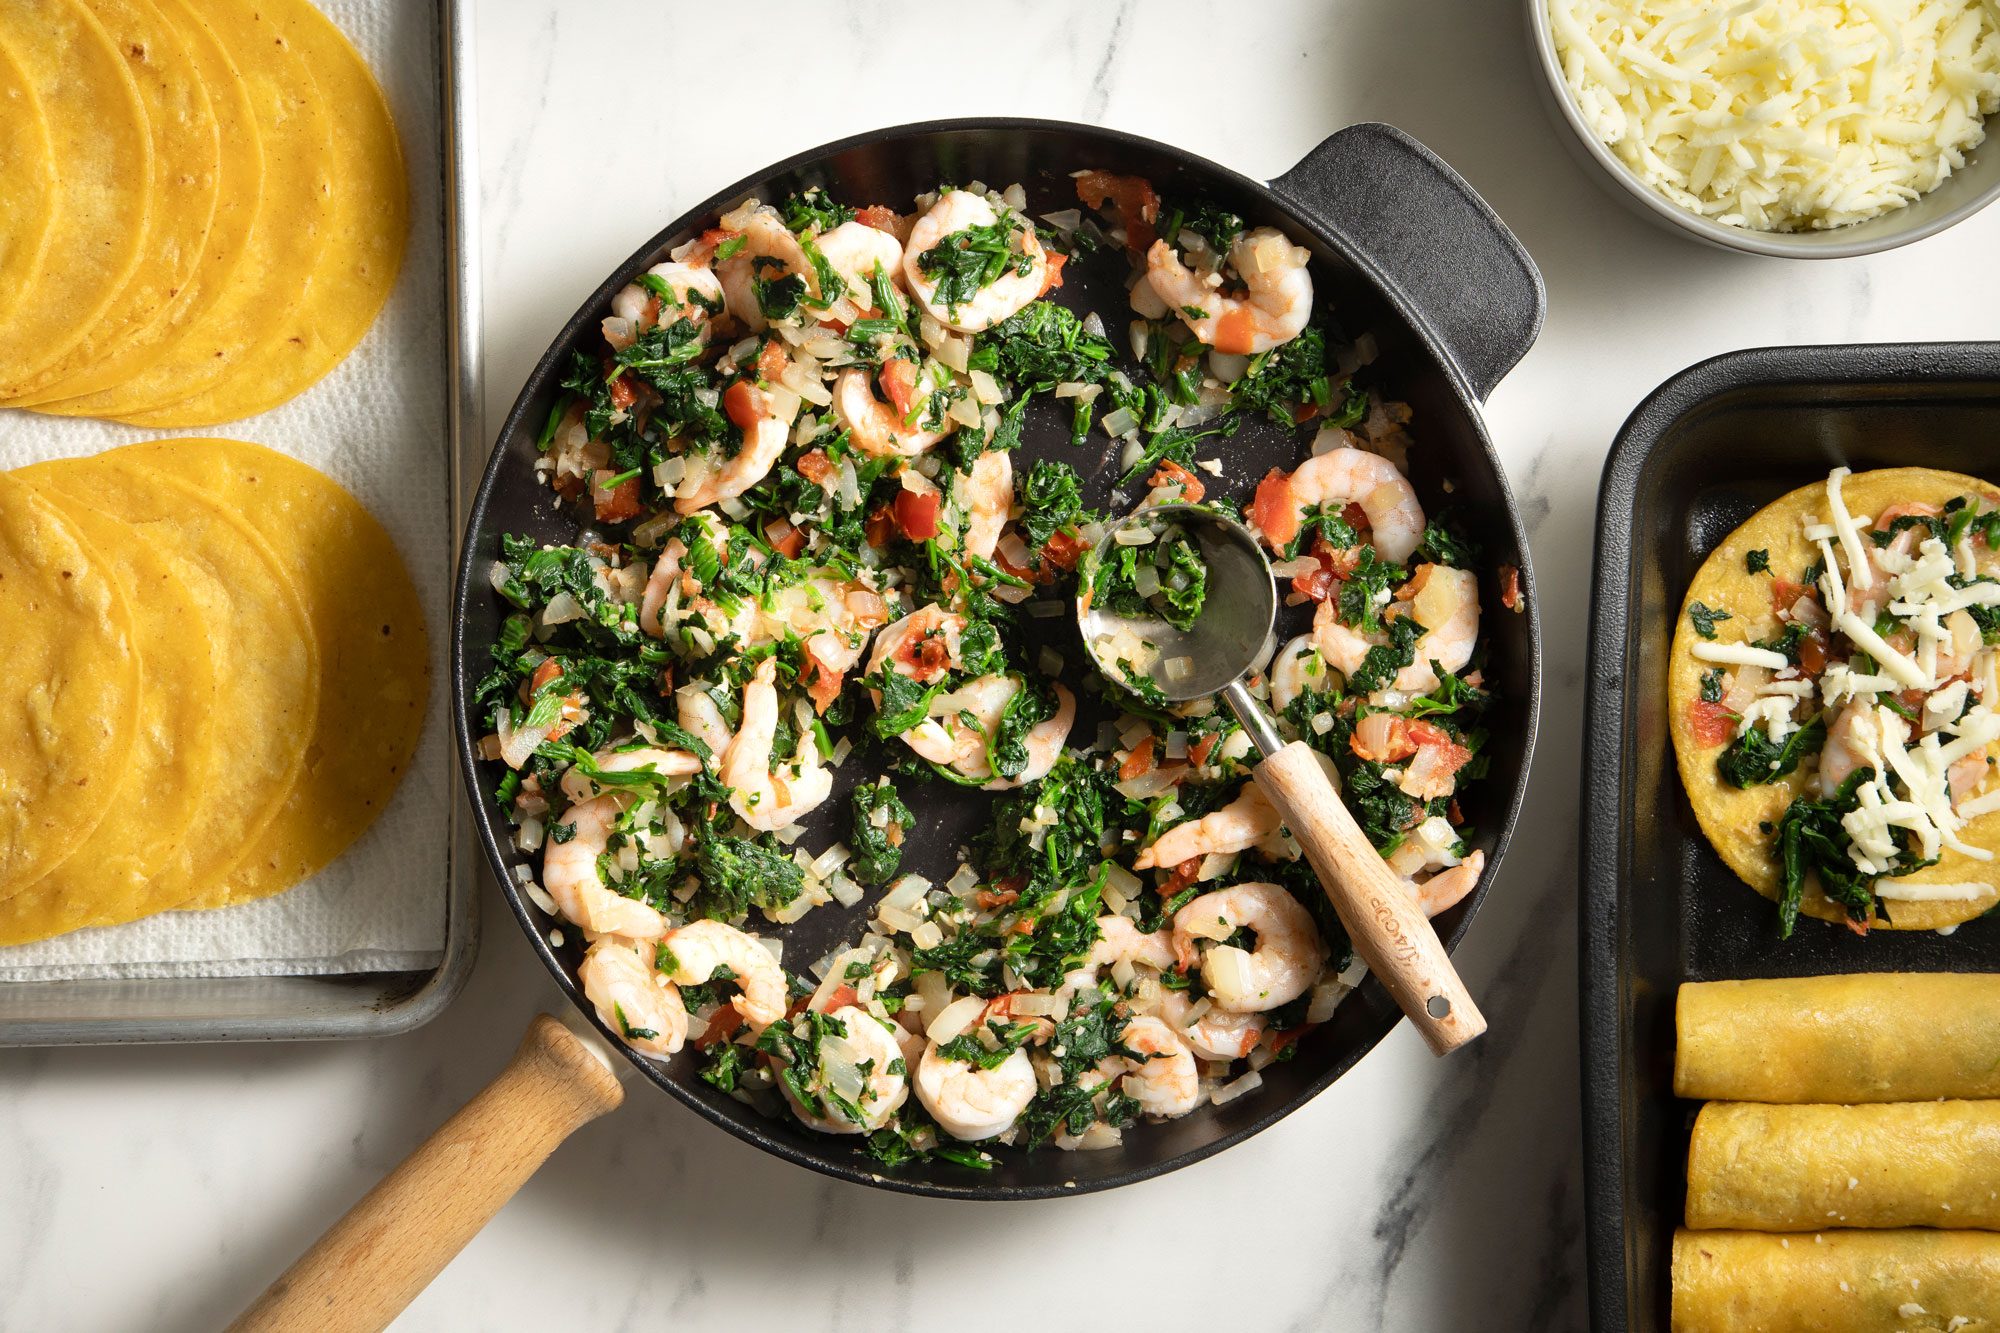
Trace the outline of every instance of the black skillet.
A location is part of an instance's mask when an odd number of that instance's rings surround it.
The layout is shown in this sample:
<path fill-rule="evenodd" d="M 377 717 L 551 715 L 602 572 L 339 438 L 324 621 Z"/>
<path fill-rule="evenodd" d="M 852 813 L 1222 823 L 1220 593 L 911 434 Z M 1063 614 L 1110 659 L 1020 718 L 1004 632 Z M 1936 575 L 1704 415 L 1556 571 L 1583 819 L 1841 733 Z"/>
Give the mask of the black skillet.
<path fill-rule="evenodd" d="M 901 205 L 941 181 L 1025 185 L 1032 215 L 1078 206 L 1068 174 L 1089 167 L 1145 176 L 1169 199 L 1209 198 L 1255 224 L 1272 223 L 1312 249 L 1319 302 L 1351 336 L 1371 332 L 1380 346 L 1373 383 L 1415 409 L 1411 476 L 1429 513 L 1449 508 L 1483 546 L 1489 566 L 1518 565 L 1528 613 L 1503 611 L 1489 576 L 1483 618 L 1499 702 L 1491 718 L 1493 769 L 1464 802 L 1489 863 L 1479 891 L 1437 923 L 1448 946 L 1460 939 L 1496 871 L 1523 796 L 1539 701 L 1539 650 L 1527 545 L 1511 494 L 1475 406 L 1529 347 L 1542 320 L 1540 275 L 1489 207 L 1428 150 L 1392 127 L 1360 124 L 1333 135 L 1268 187 L 1163 144 L 1093 127 L 1030 120 L 967 120 L 890 129 L 810 151 L 727 188 L 676 221 L 617 268 L 567 323 L 531 375 L 503 428 L 471 513 L 456 592 L 453 667 L 459 749 L 481 839 L 516 916 L 559 985 L 587 1015 L 576 978 L 579 944 L 549 945 L 550 919 L 519 889 L 513 869 L 523 861 L 491 796 L 499 771 L 474 753 L 485 723 L 468 712 L 505 608 L 485 578 L 502 533 L 527 533 L 545 541 L 574 541 L 578 523 L 533 476 L 536 441 L 575 349 L 599 352 L 598 325 L 618 289 L 747 195 L 772 201 L 814 184 L 845 202 Z M 764 1116 L 699 1081 L 691 1052 L 663 1065 L 635 1059 L 645 1076 L 717 1125 L 782 1157 L 844 1179 L 912 1192 L 974 1198 L 1040 1197 L 1124 1185 L 1195 1161 L 1255 1133 L 1319 1092 L 1375 1045 L 1400 1015 L 1372 981 L 1304 1042 L 1293 1060 L 1267 1069 L 1257 1094 L 1128 1135 L 1112 1152 L 1004 1154 L 990 1172 L 939 1162 L 886 1168 L 842 1140 Z M 923 789 L 904 867 L 943 882 L 956 869 L 955 851 L 986 818 L 986 797 Z M 1121 468 L 1100 432 L 1081 450 L 1067 444 L 1067 413 L 1037 403 L 1016 468 L 1042 456 L 1063 458 L 1086 476 L 1086 503 L 1105 505 Z M 1213 451 L 1224 460 L 1228 492 L 1243 498 L 1269 467 L 1295 467 L 1303 448 L 1296 436 L 1259 420 Z M 1078 311 L 1097 310 L 1120 347 L 1129 319 L 1116 254 L 1070 265 L 1057 298 Z M 795 969 L 856 934 L 869 908 L 824 906 L 783 932 L 787 960 Z M 808 820 L 806 845 L 816 849 L 845 834 L 841 788 Z M 1079 644 L 1055 641 L 1074 672 L 1084 660 Z M 868 776 L 856 757 L 839 774 L 847 783 Z M 1068 616 L 1039 626 L 1074 635 Z M 1086 713 L 1074 734 L 1093 736 L 1096 721 Z"/>
<path fill-rule="evenodd" d="M 678 220 L 619 267 L 570 320 L 537 366 L 504 426 L 469 519 L 456 590 L 452 664 L 459 755 L 483 847 L 524 931 L 584 1022 L 625 1058 L 624 1079 L 647 1078 L 717 1125 L 783 1158 L 842 1179 L 910 1193 L 974 1199 L 1052 1198 L 1135 1182 L 1208 1157 L 1277 1121 L 1350 1069 L 1402 1016 L 1371 979 L 1245 1098 L 1128 1132 L 1124 1147 L 1092 1153 L 1001 1151 L 988 1172 L 938 1162 L 884 1168 L 850 1139 L 818 1135 L 722 1096 L 697 1078 L 691 1051 L 663 1065 L 632 1056 L 596 1018 L 575 980 L 581 953 L 572 931 L 551 946 L 552 920 L 521 892 L 513 872 L 522 862 L 493 798 L 498 771 L 475 754 L 484 723 L 468 711 L 504 611 L 485 576 L 504 532 L 569 543 L 578 525 L 533 478 L 535 442 L 574 350 L 599 351 L 598 324 L 621 287 L 746 195 L 775 200 L 817 184 L 844 202 L 901 205 L 940 182 L 1026 185 L 1033 215 L 1076 206 L 1068 173 L 1088 167 L 1146 176 L 1169 198 L 1206 198 L 1257 224 L 1275 224 L 1312 249 L 1318 300 L 1352 336 L 1371 332 L 1381 348 L 1372 383 L 1416 409 L 1411 476 L 1428 513 L 1449 509 L 1484 550 L 1488 567 L 1518 566 L 1524 613 L 1499 607 L 1496 577 L 1482 578 L 1488 677 L 1499 698 L 1490 716 L 1492 771 L 1463 800 L 1489 864 L 1478 890 L 1435 924 L 1448 948 L 1460 940 L 1496 872 L 1523 800 L 1541 693 L 1539 641 L 1525 532 L 1475 405 L 1532 345 L 1544 313 L 1540 276 L 1510 233 L 1459 177 L 1410 137 L 1383 125 L 1358 125 L 1334 134 L 1268 187 L 1169 146 L 1108 130 L 1056 122 L 993 118 L 889 129 L 805 153 L 726 189 Z M 621 1083 L 585 1042 L 544 1014 L 505 1070 L 328 1231 L 240 1320 L 236 1328 L 374 1329 L 387 1325 L 573 1130 L 621 1103 Z M 944 881 L 955 868 L 955 848 L 986 816 L 986 801 L 911 787 L 921 824 L 906 845 L 905 867 Z M 1102 446 L 1068 447 L 1066 414 L 1040 403 L 1029 417 L 1022 461 L 1060 456 L 1090 479 L 1086 503 L 1106 505 L 1118 467 Z M 1212 452 L 1224 459 L 1227 493 L 1242 497 L 1270 466 L 1295 467 L 1303 447 L 1293 434 L 1256 422 Z M 1129 316 L 1113 258 L 1069 267 L 1060 300 L 1078 310 L 1097 310 L 1121 346 Z M 855 935 L 868 908 L 821 907 L 781 934 L 794 969 Z M 806 825 L 814 849 L 843 834 L 841 787 Z M 1075 641 L 1065 653 L 1074 672 L 1084 655 Z M 1084 714 L 1077 734 L 1092 736 L 1096 721 Z"/>

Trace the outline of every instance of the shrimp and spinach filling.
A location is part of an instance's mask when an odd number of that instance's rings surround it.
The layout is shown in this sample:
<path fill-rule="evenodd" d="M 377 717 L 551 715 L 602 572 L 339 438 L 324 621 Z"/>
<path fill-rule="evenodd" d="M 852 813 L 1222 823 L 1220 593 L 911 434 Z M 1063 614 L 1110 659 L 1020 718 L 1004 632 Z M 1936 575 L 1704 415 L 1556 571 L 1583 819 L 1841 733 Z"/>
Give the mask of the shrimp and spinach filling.
<path fill-rule="evenodd" d="M 541 438 L 540 477 L 590 518 L 568 545 L 505 538 L 491 580 L 511 608 L 479 692 L 496 764 L 529 895 L 582 937 L 581 985 L 606 1026 L 650 1059 L 692 1058 L 712 1086 L 897 1163 L 934 1156 L 978 1168 L 1000 1147 L 1109 1147 L 1134 1125 L 1247 1094 L 1358 980 L 1339 922 L 1279 819 L 1248 779 L 1249 740 L 1224 711 L 1134 698 L 1083 671 L 1083 654 L 1057 637 L 1109 511 L 1175 502 L 1244 513 L 1273 548 L 1301 636 L 1275 657 L 1253 686 L 1339 772 L 1371 838 L 1434 913 L 1464 898 L 1483 868 L 1457 794 L 1484 770 L 1476 550 L 1449 526 L 1429 521 L 1403 472 L 1409 413 L 1358 383 L 1370 355 L 1314 318 L 1306 250 L 1209 204 L 1162 202 L 1144 180 L 1084 172 L 1074 206 L 1031 218 L 1024 190 L 967 185 L 918 198 L 915 212 L 845 206 L 817 190 L 775 204 L 749 199 L 614 297 L 599 353 L 577 356 Z M 1171 523 L 1116 562 L 1092 594 L 1190 624 L 1206 598 L 1205 569 L 1183 530 Z M 1095 315 L 1080 317 L 1051 296 L 1081 261 L 1125 276 L 1134 312 L 1127 359 Z M 990 802 L 990 818 L 944 877 L 911 841 L 927 804 Z M 1249 422 L 1279 432 L 1306 462 L 1227 496 L 1228 441 Z M 867 913 L 852 942 L 819 959 L 786 958 L 775 928 L 829 903 Z M 1035 403 L 1053 426 L 1048 450 L 1028 446 Z"/>
<path fill-rule="evenodd" d="M 1855 475 L 1837 467 L 1823 484 L 1792 493 L 1752 518 L 1715 552 L 1690 588 L 1677 641 L 1675 735 L 1698 816 L 1733 868 L 1779 901 L 1781 934 L 1790 936 L 1802 912 L 1838 921 L 1864 935 L 1874 926 L 1948 929 L 2000 902 L 2000 786 L 1993 779 L 2000 736 L 2000 498 L 1978 480 L 1913 468 Z M 1757 830 L 1754 839 L 1718 833 L 1723 824 Z"/>

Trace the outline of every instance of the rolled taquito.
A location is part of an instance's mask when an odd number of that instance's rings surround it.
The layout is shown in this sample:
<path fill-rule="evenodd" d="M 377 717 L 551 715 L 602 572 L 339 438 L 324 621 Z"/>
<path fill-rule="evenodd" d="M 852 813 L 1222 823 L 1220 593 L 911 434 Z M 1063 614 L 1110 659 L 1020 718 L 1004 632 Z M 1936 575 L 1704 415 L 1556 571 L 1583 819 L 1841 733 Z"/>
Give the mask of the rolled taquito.
<path fill-rule="evenodd" d="M 1738 1231 L 1678 1231 L 1673 1240 L 1671 1333 L 1955 1333 L 1990 1333 L 2000 1326 L 2000 1233 L 1916 1230 L 1836 1231 L 1788 1235 Z"/>
<path fill-rule="evenodd" d="M 1941 1101 L 1843 1106 L 1710 1103 L 1698 1114 L 1689 1149 L 1686 1221 L 1690 1228 L 1728 1228 L 1767 1231 L 1810 1231 L 1816 1228 L 1872 1228 L 1923 1227 L 2000 1229 L 2000 1102 Z"/>
<path fill-rule="evenodd" d="M 1967 973 L 1881 973 L 1685 984 L 1678 993 L 1675 1091 L 1685 1098 L 1778 1103 L 1843 1103 L 1921 1101 L 1943 1098 L 2000 1098 L 2000 975 Z"/>

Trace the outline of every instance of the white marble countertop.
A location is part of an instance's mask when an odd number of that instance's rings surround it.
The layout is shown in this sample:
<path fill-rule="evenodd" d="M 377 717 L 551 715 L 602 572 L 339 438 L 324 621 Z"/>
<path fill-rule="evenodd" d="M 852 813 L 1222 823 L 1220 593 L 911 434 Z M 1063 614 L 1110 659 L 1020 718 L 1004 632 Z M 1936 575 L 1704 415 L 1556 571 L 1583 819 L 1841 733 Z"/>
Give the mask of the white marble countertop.
<path fill-rule="evenodd" d="M 1550 294 L 1546 332 L 1489 403 L 1488 418 L 1532 528 L 1549 667 L 1541 746 L 1522 834 L 1459 960 L 1493 1027 L 1472 1051 L 1438 1063 L 1405 1026 L 1328 1093 L 1263 1135 L 1209 1162 L 1124 1191 L 1040 1204 L 970 1205 L 906 1198 L 831 1182 L 761 1154 L 654 1094 L 579 1132 L 415 1305 L 399 1327 L 1017 1329 L 1164 1316 L 1175 1325 L 1340 1330 L 1576 1329 L 1584 1325 L 1574 969 L 1577 753 L 1593 504 L 1602 453 L 1625 414 L 1663 377 L 1714 352 L 1772 343 L 1975 338 L 2000 336 L 2000 208 L 1932 241 L 1875 259 L 1805 265 L 1712 252 L 1643 224 L 1610 201 L 1565 152 L 1534 93 L 1519 5 L 1511 0 L 1295 0 L 1063 4 L 1002 0 L 976 7 L 832 2 L 703 11 L 682 31 L 653 0 L 479 0 L 488 417 L 496 425 L 547 339 L 609 267 L 686 206 L 765 163 L 842 134 L 930 116 L 1009 112 L 1103 123 L 1176 143 L 1260 178 L 1280 173 L 1327 133 L 1354 120 L 1383 119 L 1426 141 L 1490 200 L 1540 262 Z M 0 1327 L 105 1330 L 215 1328 L 239 1309 L 336 1215 L 502 1065 L 531 1013 L 560 999 L 489 888 L 483 954 L 464 997 L 424 1031 L 372 1044 L 0 1052 Z M 751 107 L 757 79 L 793 83 L 801 113 L 785 121 Z M 1084 1253 L 1109 1261 L 1094 1292 L 1076 1274 Z"/>

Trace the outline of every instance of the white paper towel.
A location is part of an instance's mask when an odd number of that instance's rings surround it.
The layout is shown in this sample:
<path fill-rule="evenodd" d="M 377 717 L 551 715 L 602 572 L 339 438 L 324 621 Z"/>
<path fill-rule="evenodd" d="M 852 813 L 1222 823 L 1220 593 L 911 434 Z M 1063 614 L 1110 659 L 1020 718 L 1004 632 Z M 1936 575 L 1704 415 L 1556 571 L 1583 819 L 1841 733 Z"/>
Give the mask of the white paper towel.
<path fill-rule="evenodd" d="M 435 967 L 443 950 L 448 872 L 448 812 L 456 794 L 450 780 L 445 670 L 452 535 L 442 270 L 442 157 L 435 5 L 402 0 L 319 0 L 321 7 L 353 40 L 385 87 L 402 137 L 412 188 L 411 233 L 399 281 L 376 324 L 348 360 L 307 393 L 262 416 L 204 431 L 149 431 L 105 423 L 0 410 L 0 468 L 96 452 L 138 439 L 207 434 L 254 441 L 293 455 L 325 471 L 353 492 L 392 533 L 422 597 L 430 643 L 432 685 L 423 738 L 394 800 L 374 826 L 346 853 L 309 882 L 268 900 L 218 911 L 180 912 L 0 950 L 0 982 L 175 976 L 318 975 Z"/>

